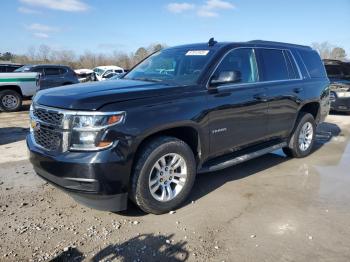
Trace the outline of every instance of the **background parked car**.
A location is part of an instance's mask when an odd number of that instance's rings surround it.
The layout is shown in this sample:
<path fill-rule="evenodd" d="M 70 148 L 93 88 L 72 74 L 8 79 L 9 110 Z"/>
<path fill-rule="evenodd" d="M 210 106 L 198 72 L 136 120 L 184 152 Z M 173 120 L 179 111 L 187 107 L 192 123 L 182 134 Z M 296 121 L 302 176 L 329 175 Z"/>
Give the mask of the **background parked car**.
<path fill-rule="evenodd" d="M 0 111 L 11 112 L 17 111 L 21 109 L 22 105 L 22 101 L 25 99 L 30 99 L 39 89 L 39 80 L 40 74 L 31 72 L 21 73 L 11 72 L 9 73 L 0 73 Z"/>
<path fill-rule="evenodd" d="M 98 81 L 102 81 L 107 79 L 110 78 L 116 74 L 121 74 L 125 72 L 123 68 L 116 66 L 99 66 L 93 69 L 94 73 L 95 71 L 96 78 Z M 110 73 L 116 73 L 114 74 L 110 75 L 112 74 Z"/>
<path fill-rule="evenodd" d="M 338 60 L 330 60 L 326 59 L 328 60 L 323 60 L 327 73 L 328 77 L 331 82 L 331 87 L 330 85 L 331 91 L 330 95 L 331 105 L 331 110 L 335 111 L 339 111 L 350 112 L 350 63 L 343 62 Z"/>
<path fill-rule="evenodd" d="M 19 68 L 23 66 L 24 65 L 19 64 L 5 63 L 4 64 L 0 64 L 0 73 L 5 73 L 12 72 Z"/>
<path fill-rule="evenodd" d="M 94 71 L 90 69 L 77 69 L 73 71 L 76 73 L 78 78 L 81 83 L 84 82 L 96 81 L 96 77 Z"/>
<path fill-rule="evenodd" d="M 78 78 L 76 74 L 70 67 L 62 65 L 26 65 L 19 68 L 14 72 L 35 72 L 40 73 L 41 77 L 40 78 L 40 90 L 59 86 L 74 84 L 79 82 Z"/>

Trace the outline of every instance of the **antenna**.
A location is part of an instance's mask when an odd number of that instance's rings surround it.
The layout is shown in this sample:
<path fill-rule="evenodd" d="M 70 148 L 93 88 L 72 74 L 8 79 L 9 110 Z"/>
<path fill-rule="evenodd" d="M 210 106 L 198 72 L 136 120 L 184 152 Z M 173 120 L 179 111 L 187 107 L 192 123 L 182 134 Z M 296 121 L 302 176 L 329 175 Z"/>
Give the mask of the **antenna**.
<path fill-rule="evenodd" d="M 218 41 L 215 41 L 213 37 L 209 39 L 211 40 L 208 41 L 208 46 L 210 47 L 214 46 L 217 42 Z"/>

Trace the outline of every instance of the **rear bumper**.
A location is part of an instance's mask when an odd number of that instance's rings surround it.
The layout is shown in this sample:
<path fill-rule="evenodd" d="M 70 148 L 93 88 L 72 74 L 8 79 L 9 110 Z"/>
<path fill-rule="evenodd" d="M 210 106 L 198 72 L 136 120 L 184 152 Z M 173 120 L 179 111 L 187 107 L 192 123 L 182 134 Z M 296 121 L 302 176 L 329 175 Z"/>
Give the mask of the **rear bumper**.
<path fill-rule="evenodd" d="M 333 100 L 331 103 L 331 110 L 338 111 L 346 112 L 350 112 L 350 98 L 336 98 L 334 102 Z"/>
<path fill-rule="evenodd" d="M 122 156 L 118 154 L 117 150 L 112 148 L 108 150 L 97 152 L 73 152 L 61 153 L 56 155 L 48 153 L 34 145 L 29 135 L 27 138 L 27 145 L 30 152 L 30 159 L 35 171 L 38 175 L 58 188 L 63 190 L 73 197 L 78 202 L 95 209 L 113 211 L 120 211 L 127 209 L 129 171 Z"/>

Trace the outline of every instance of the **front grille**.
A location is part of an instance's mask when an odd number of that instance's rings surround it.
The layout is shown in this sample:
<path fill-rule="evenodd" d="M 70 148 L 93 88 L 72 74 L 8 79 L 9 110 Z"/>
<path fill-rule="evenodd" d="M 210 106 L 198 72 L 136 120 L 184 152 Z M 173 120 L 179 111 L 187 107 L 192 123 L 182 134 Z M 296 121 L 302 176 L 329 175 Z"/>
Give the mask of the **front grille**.
<path fill-rule="evenodd" d="M 42 127 L 38 130 L 33 132 L 34 134 L 34 138 L 36 143 L 42 147 L 50 151 L 57 151 L 60 149 L 62 138 L 62 134 L 53 130 L 47 129 L 44 127 Z"/>
<path fill-rule="evenodd" d="M 63 148 L 65 144 L 63 141 L 64 133 L 64 125 L 65 117 L 62 111 L 58 109 L 50 108 L 38 105 L 33 105 L 31 113 L 31 118 L 37 123 L 36 126 L 32 126 L 32 136 L 36 144 L 46 150 L 51 151 L 56 151 L 56 152 L 64 150 L 66 148 Z"/>
<path fill-rule="evenodd" d="M 33 113 L 33 115 L 41 121 L 49 124 L 54 125 L 60 126 L 62 123 L 63 118 L 63 114 L 61 113 L 56 112 L 41 108 L 34 108 Z"/>

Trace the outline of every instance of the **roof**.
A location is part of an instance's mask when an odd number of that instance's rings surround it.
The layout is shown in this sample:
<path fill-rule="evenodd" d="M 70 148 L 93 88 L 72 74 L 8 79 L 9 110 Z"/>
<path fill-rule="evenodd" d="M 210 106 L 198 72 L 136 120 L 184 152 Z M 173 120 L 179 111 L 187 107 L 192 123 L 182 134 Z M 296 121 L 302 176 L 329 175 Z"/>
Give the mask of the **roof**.
<path fill-rule="evenodd" d="M 266 47 L 272 47 L 270 46 L 281 48 L 291 48 L 306 49 L 311 50 L 312 48 L 308 46 L 289 43 L 277 42 L 273 41 L 257 40 L 250 40 L 252 41 L 240 42 L 218 42 L 212 46 L 209 47 L 208 43 L 199 43 L 189 44 L 171 47 L 169 49 L 177 48 L 196 49 L 209 49 L 207 48 L 215 49 L 219 49 L 226 46 L 245 46 Z"/>

